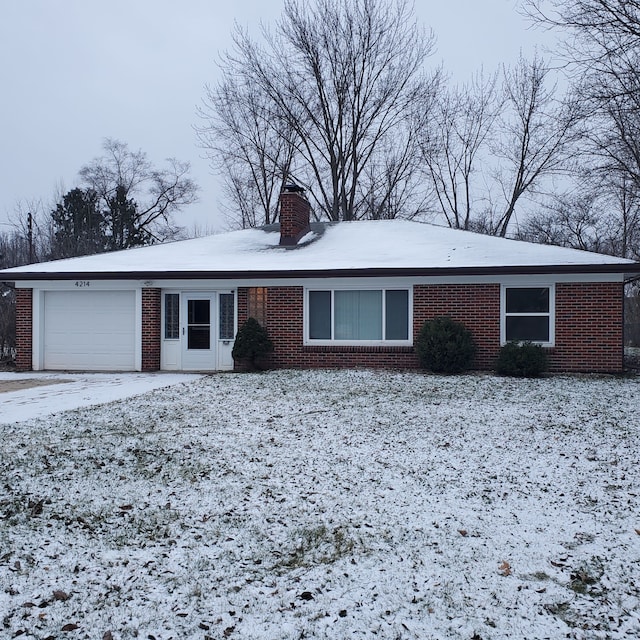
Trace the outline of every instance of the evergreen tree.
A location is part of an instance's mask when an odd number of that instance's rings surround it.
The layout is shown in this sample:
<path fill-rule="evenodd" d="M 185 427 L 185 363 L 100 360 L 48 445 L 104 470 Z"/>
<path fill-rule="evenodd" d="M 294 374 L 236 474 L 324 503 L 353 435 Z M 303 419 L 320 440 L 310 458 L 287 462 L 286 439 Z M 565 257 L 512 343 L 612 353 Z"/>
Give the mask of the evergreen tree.
<path fill-rule="evenodd" d="M 51 252 L 51 258 L 62 258 L 99 253 L 106 250 L 105 227 L 105 219 L 98 206 L 99 201 L 95 190 L 75 188 L 65 194 L 61 201 L 51 213 L 53 228 L 53 234 Z"/>

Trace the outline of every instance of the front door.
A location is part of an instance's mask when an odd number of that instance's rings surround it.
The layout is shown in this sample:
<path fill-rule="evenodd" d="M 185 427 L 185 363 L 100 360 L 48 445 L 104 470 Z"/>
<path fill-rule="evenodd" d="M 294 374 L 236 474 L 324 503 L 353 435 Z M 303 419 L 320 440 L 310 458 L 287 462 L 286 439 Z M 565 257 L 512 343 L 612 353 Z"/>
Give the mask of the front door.
<path fill-rule="evenodd" d="M 216 330 L 215 326 L 216 310 L 216 295 L 191 293 L 183 295 L 183 301 L 182 316 L 183 320 L 182 333 L 182 370 L 215 370 L 217 365 L 216 358 Z"/>

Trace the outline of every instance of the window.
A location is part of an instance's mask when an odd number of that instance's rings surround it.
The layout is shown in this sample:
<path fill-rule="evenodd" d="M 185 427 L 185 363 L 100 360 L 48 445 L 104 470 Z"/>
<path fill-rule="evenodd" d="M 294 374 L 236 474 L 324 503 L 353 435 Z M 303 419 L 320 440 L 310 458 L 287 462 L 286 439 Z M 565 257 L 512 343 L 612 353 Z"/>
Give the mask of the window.
<path fill-rule="evenodd" d="M 247 308 L 247 317 L 254 317 L 262 326 L 266 326 L 267 291 L 267 288 L 263 287 L 254 287 L 248 289 Z"/>
<path fill-rule="evenodd" d="M 179 339 L 179 325 L 180 321 L 179 312 L 179 294 L 175 293 L 165 294 L 164 317 L 164 335 L 165 339 Z"/>
<path fill-rule="evenodd" d="M 234 337 L 234 293 L 221 293 L 219 296 L 219 339 L 224 340 L 232 340 Z"/>
<path fill-rule="evenodd" d="M 350 290 L 327 290 L 309 291 L 307 299 L 307 336 L 310 341 L 373 342 L 400 341 L 409 342 L 409 291 L 405 289 L 378 289 Z"/>
<path fill-rule="evenodd" d="M 554 341 L 553 315 L 554 305 L 554 289 L 550 286 L 531 286 L 529 287 L 504 287 L 502 304 L 503 308 L 503 343 L 514 341 L 522 342 L 527 341 L 548 345 L 552 345 Z"/>

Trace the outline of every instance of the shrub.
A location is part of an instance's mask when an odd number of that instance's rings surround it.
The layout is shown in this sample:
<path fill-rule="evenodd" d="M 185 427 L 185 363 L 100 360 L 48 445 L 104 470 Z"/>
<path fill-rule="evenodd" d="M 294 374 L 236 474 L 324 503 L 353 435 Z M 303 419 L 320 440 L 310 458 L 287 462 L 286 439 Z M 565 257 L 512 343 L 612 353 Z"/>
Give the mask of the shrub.
<path fill-rule="evenodd" d="M 548 369 L 548 359 L 547 354 L 541 346 L 527 342 L 522 343 L 510 342 L 503 346 L 500 351 L 496 365 L 496 369 L 498 373 L 505 375 L 521 377 L 538 377 Z"/>
<path fill-rule="evenodd" d="M 264 368 L 262 360 L 273 350 L 273 344 L 268 336 L 266 329 L 254 318 L 250 317 L 238 330 L 232 351 L 232 355 L 235 360 L 244 362 L 248 370 L 259 370 Z"/>
<path fill-rule="evenodd" d="M 438 317 L 424 323 L 415 343 L 415 347 L 421 366 L 437 373 L 458 373 L 470 368 L 476 351 L 476 346 L 471 333 L 464 325 L 447 317 Z"/>

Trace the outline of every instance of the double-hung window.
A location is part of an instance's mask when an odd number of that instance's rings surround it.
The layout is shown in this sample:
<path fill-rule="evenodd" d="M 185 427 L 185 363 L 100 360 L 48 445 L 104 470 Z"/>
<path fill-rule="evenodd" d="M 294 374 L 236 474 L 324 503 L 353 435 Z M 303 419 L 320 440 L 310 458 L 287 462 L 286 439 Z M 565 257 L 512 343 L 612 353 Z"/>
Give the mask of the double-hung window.
<path fill-rule="evenodd" d="M 531 342 L 551 347 L 554 343 L 554 310 L 555 306 L 554 295 L 554 286 L 502 286 L 502 343 L 511 342 Z"/>
<path fill-rule="evenodd" d="M 306 337 L 309 343 L 323 343 L 334 342 L 360 344 L 367 343 L 410 343 L 410 293 L 408 289 L 324 289 L 307 291 Z"/>

